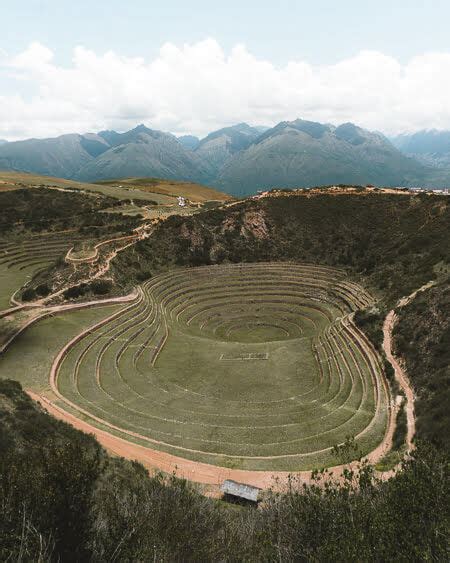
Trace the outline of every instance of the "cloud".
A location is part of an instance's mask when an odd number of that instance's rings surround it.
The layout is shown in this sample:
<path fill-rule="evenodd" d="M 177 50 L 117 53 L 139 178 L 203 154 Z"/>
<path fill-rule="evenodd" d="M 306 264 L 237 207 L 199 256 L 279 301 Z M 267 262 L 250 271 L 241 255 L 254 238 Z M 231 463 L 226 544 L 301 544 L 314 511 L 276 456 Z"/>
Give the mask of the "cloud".
<path fill-rule="evenodd" d="M 11 139 L 49 136 L 76 131 L 81 132 L 112 128 L 124 130 L 142 122 L 151 127 L 178 133 L 192 133 L 202 135 L 214 129 L 241 121 L 270 125 L 297 117 L 331 123 L 354 122 L 364 127 L 391 133 L 428 128 L 450 128 L 450 53 L 427 53 L 413 58 L 404 64 L 391 57 L 377 51 L 362 51 L 355 56 L 327 66 L 313 66 L 306 61 L 294 60 L 280 68 L 251 54 L 244 45 L 237 45 L 227 54 L 213 38 L 196 43 L 179 46 L 169 43 L 163 45 L 154 59 L 124 57 L 112 51 L 100 55 L 82 46 L 74 48 L 71 66 L 63 67 L 55 63 L 54 53 L 44 45 L 34 42 L 23 52 L 15 55 L 2 54 L 0 58 L 0 78 L 11 94 L 0 96 L 0 136 Z"/>

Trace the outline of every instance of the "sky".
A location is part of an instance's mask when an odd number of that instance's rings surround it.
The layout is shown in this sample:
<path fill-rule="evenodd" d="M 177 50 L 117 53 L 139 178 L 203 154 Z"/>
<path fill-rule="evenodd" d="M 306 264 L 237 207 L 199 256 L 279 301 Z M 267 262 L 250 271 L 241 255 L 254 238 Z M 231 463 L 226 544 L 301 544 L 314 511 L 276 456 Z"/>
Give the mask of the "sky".
<path fill-rule="evenodd" d="M 202 136 L 217 128 L 244 121 L 251 124 L 272 126 L 283 120 L 301 118 L 337 124 L 349 121 L 390 135 L 427 128 L 450 129 L 450 0 L 305 1 L 273 0 L 184 1 L 122 0 L 24 0 L 20 1 L 0 0 L 0 11 L 3 24 L 0 39 L 0 138 L 11 140 L 108 129 L 126 130 L 140 123 L 177 134 L 191 133 Z"/>

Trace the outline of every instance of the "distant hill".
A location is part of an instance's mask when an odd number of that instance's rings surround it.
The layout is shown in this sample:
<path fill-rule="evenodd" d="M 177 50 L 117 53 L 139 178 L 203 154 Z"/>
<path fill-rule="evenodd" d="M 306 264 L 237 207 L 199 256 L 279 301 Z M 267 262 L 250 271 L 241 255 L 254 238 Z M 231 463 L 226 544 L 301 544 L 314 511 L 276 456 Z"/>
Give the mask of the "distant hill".
<path fill-rule="evenodd" d="M 2 144 L 0 148 L 0 169 L 21 171 L 69 178 L 74 176 L 78 170 L 87 164 L 109 148 L 108 144 L 101 136 L 94 134 L 81 135 L 77 134 L 70 134 L 48 139 L 32 139 Z"/>
<path fill-rule="evenodd" d="M 150 129 L 141 125 L 130 131 L 113 137 L 108 135 L 111 146 L 95 159 L 82 166 L 74 175 L 77 179 L 88 181 L 124 177 L 158 177 L 199 182 L 206 181 L 211 177 L 210 167 L 204 161 L 191 151 L 187 150 L 173 135 Z"/>
<path fill-rule="evenodd" d="M 258 189 L 277 187 L 315 186 L 337 183 L 360 184 L 372 183 L 379 185 L 404 185 L 426 181 L 427 169 L 416 161 L 405 156 L 388 141 L 383 135 L 365 130 L 350 123 L 343 124 L 338 127 L 298 119 L 291 122 L 283 122 L 268 130 L 251 143 L 248 148 L 235 154 L 224 166 L 214 184 L 230 193 L 242 195 L 249 194 Z"/>
<path fill-rule="evenodd" d="M 135 198 L 139 200 L 145 200 L 152 202 L 157 198 L 153 194 L 158 192 L 146 189 L 146 186 L 128 185 L 122 180 L 117 184 L 105 182 L 101 182 L 94 184 L 59 178 L 21 172 L 9 171 L 4 171 L 0 170 L 0 192 L 15 190 L 26 188 L 47 187 L 65 189 L 69 191 L 79 190 L 89 193 L 100 194 L 120 200 L 127 200 Z M 186 186 L 191 186 L 192 197 L 192 201 L 203 201 L 206 199 L 225 200 L 231 197 L 206 187 L 193 184 L 188 184 L 180 182 L 179 192 L 185 191 Z M 173 184 L 176 182 L 153 179 L 157 182 Z M 184 195 L 175 193 L 167 195 Z M 205 197 L 209 193 L 211 198 Z M 118 187 L 123 183 L 123 187 Z M 171 198 L 161 198 L 166 200 Z M 175 190 L 175 184 L 172 188 Z M 157 193 L 165 193 L 161 191 Z"/>
<path fill-rule="evenodd" d="M 0 139 L 0 145 L 6 144 L 8 141 L 3 139 Z"/>
<path fill-rule="evenodd" d="M 261 132 L 259 128 L 252 127 L 244 123 L 233 126 L 224 128 L 211 133 L 199 142 L 196 152 L 199 155 L 212 166 L 216 174 L 220 171 L 223 165 L 235 154 L 249 147 L 251 143 L 260 136 Z"/>
<path fill-rule="evenodd" d="M 450 169 L 450 131 L 427 130 L 423 130 L 412 134 L 403 134 L 392 138 L 391 140 L 394 145 L 405 154 L 415 158 L 424 164 L 434 166 L 438 168 L 445 168 Z"/>
<path fill-rule="evenodd" d="M 194 202 L 202 202 L 214 200 L 217 201 L 228 201 L 233 198 L 229 195 L 218 191 L 203 185 L 195 183 L 161 179 L 157 178 L 126 178 L 122 179 L 99 181 L 98 184 L 104 186 L 109 186 L 122 188 L 133 189 L 144 192 L 173 196 L 182 196 Z"/>
<path fill-rule="evenodd" d="M 178 140 L 186 149 L 191 150 L 195 150 L 198 146 L 201 140 L 197 137 L 192 135 L 186 135 L 178 137 Z"/>

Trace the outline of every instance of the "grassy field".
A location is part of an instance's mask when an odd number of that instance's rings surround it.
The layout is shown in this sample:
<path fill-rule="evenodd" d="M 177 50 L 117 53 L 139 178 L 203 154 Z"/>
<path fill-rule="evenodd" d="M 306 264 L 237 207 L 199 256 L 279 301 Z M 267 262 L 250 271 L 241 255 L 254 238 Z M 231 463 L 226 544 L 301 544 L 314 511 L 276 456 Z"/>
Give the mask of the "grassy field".
<path fill-rule="evenodd" d="M 111 431 L 135 442 L 188 458 L 225 466 L 250 469 L 297 470 L 337 463 L 331 451 L 333 445 L 354 434 L 362 452 L 367 453 L 381 441 L 385 430 L 387 398 L 382 384 L 378 358 L 351 321 L 350 312 L 371 302 L 370 296 L 360 287 L 348 281 L 341 271 L 316 266 L 272 264 L 217 266 L 173 271 L 153 278 L 143 286 L 139 298 L 112 321 L 90 332 L 67 351 L 57 375 L 57 387 L 63 397 L 83 410 L 116 427 Z M 104 310 L 93 310 L 45 320 L 32 328 L 13 345 L 0 364 L 1 371 L 41 391 L 48 387 L 49 358 L 73 335 L 89 322 L 106 317 Z M 102 427 L 101 421 L 90 421 Z"/>
<path fill-rule="evenodd" d="M 40 321 L 19 335 L 12 345 L 4 354 L 0 355 L 0 373 L 3 378 L 10 378 L 21 382 L 24 387 L 43 392 L 49 389 L 49 374 L 51 365 L 55 356 L 65 343 L 85 328 L 120 309 L 123 305 L 112 305 L 81 310 L 46 318 Z"/>
<path fill-rule="evenodd" d="M 157 195 L 169 196 L 173 198 L 180 196 L 187 198 L 193 202 L 202 203 L 212 200 L 223 201 L 231 201 L 234 197 L 209 187 L 196 183 L 173 180 L 154 178 L 125 178 L 119 179 L 107 180 L 95 183 L 98 185 L 127 188 Z"/>

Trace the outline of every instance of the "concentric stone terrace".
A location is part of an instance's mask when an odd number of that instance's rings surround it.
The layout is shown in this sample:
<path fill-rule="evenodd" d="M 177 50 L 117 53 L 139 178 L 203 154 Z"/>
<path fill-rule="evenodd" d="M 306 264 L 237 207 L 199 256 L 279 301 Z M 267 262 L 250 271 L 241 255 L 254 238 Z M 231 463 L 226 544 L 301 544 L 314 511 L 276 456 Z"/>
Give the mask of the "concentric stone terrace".
<path fill-rule="evenodd" d="M 134 442 L 195 460 L 231 467 L 267 470 L 298 470 L 336 463 L 331 447 L 350 435 L 355 437 L 363 453 L 368 453 L 381 442 L 386 428 L 388 398 L 377 354 L 364 336 L 352 322 L 352 312 L 371 303 L 371 297 L 359 286 L 349 281 L 343 272 L 326 267 L 285 263 L 259 263 L 255 264 L 215 266 L 178 270 L 155 277 L 140 288 L 137 300 L 70 343 L 61 354 L 52 384 L 66 408 L 89 417 L 92 422 Z"/>

